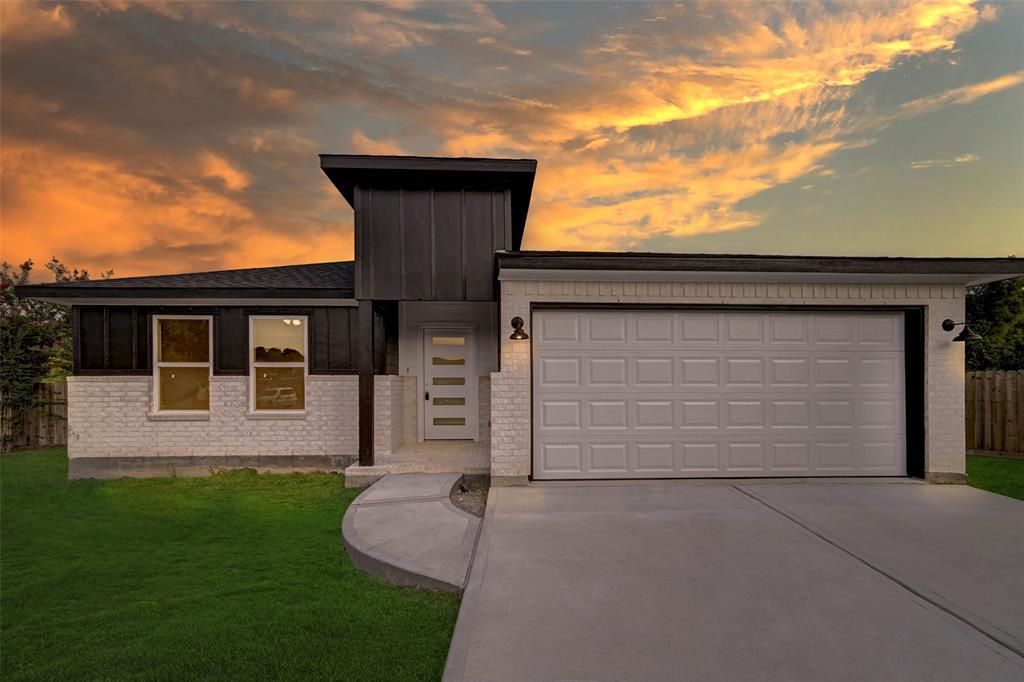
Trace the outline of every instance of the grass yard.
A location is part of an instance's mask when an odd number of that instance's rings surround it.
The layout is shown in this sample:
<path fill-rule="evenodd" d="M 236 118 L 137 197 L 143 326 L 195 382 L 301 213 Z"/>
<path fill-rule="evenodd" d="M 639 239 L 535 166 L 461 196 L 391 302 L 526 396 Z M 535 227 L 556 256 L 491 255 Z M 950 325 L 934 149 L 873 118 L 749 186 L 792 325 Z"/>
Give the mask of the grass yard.
<path fill-rule="evenodd" d="M 262 475 L 238 471 L 205 478 L 67 482 L 64 449 L 26 451 L 0 458 L 0 543 L 0 639 L 0 676 L 5 680 L 108 679 L 276 679 L 439 680 L 459 605 L 455 596 L 391 587 L 354 569 L 340 545 L 342 515 L 358 491 L 344 489 L 340 475 Z"/>
<path fill-rule="evenodd" d="M 971 486 L 1015 498 L 1024 501 L 1024 459 L 1013 459 L 967 455 L 967 471 L 968 481 Z"/>

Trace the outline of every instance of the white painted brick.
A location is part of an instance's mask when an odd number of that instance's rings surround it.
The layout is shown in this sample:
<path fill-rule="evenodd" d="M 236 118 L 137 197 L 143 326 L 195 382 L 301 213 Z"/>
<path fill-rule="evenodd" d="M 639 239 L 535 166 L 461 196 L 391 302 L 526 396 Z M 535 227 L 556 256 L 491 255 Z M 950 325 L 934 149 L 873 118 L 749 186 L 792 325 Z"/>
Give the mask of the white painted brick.
<path fill-rule="evenodd" d="M 79 376 L 68 378 L 68 397 L 69 457 L 285 455 L 356 455 L 358 450 L 358 378 L 352 375 L 334 376 L 308 376 L 306 388 L 307 412 L 305 419 L 248 419 L 248 377 L 216 377 L 211 378 L 209 419 L 200 421 L 151 421 L 152 378 L 132 376 Z M 377 377 L 376 390 L 375 431 L 379 434 L 402 420 L 393 418 L 391 405 L 381 403 L 392 398 L 394 384 L 401 383 L 402 377 Z M 385 436 L 389 447 L 393 439 Z"/>

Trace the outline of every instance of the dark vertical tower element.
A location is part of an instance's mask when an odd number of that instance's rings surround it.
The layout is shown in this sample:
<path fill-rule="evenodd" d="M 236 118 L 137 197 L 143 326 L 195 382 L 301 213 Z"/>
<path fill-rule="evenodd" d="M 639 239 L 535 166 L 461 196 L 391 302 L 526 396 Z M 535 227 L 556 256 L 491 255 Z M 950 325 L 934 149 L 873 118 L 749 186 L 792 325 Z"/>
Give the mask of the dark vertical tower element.
<path fill-rule="evenodd" d="M 354 210 L 355 281 L 353 290 L 358 301 L 359 435 L 359 465 L 370 466 L 374 464 L 374 375 L 398 372 L 397 343 L 398 301 L 495 302 L 497 291 L 496 251 L 518 251 L 522 240 L 536 169 L 536 160 L 333 155 L 320 155 L 321 168 Z"/>
<path fill-rule="evenodd" d="M 356 260 L 355 295 L 356 299 L 420 301 L 495 301 L 496 274 L 494 255 L 495 251 L 518 251 L 521 245 L 537 162 L 527 159 L 461 159 L 340 155 L 321 155 L 321 168 L 354 209 Z"/>

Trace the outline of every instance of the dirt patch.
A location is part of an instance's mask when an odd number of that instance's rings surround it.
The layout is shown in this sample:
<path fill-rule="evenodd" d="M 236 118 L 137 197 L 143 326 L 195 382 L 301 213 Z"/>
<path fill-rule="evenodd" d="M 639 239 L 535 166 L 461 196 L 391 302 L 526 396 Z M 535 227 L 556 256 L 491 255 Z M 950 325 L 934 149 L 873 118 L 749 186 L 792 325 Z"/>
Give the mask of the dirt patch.
<path fill-rule="evenodd" d="M 465 477 L 453 490 L 450 498 L 454 506 L 477 517 L 483 517 L 485 510 L 489 488 L 489 481 L 487 477 Z"/>

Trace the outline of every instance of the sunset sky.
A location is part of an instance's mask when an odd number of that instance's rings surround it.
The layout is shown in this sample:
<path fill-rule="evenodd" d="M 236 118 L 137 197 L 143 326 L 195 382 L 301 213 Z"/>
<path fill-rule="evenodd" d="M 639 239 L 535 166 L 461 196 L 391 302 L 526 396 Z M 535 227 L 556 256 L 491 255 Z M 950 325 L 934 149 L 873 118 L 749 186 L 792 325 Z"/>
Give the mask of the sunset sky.
<path fill-rule="evenodd" d="M 2 109 L 2 258 L 9 261 L 61 259 L 70 265 L 127 276 L 351 259 L 353 213 L 319 169 L 318 152 L 536 158 L 540 164 L 523 248 L 846 255 L 1024 256 L 1024 3 L 938 2 L 843 4 L 803 2 L 435 4 L 99 2 L 32 4 L 0 2 Z"/>

